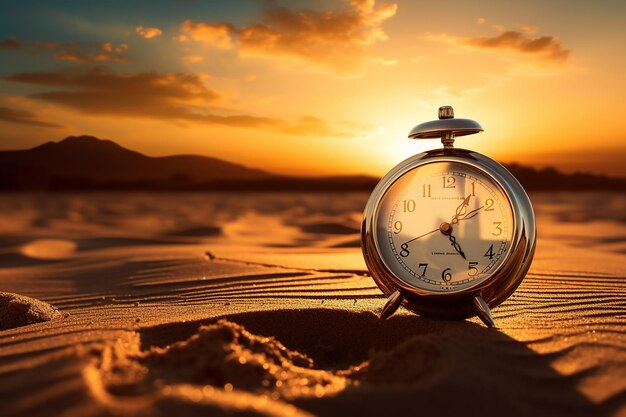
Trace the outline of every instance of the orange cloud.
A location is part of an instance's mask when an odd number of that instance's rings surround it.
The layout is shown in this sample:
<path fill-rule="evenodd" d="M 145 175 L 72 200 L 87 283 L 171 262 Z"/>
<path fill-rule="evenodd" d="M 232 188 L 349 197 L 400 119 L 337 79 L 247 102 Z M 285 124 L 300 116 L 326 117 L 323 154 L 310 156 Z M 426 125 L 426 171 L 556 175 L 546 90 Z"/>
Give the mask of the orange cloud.
<path fill-rule="evenodd" d="M 60 61 L 65 61 L 82 64 L 82 63 L 112 61 L 113 62 L 123 62 L 128 61 L 124 55 L 128 49 L 128 44 L 121 44 L 114 47 L 109 41 L 101 45 L 92 43 L 72 42 L 57 43 L 55 42 L 28 42 L 17 39 L 8 39 L 0 42 L 0 49 L 6 49 L 21 50 L 32 53 L 39 51 L 55 51 L 54 55 L 54 59 Z"/>
<path fill-rule="evenodd" d="M 22 124 L 39 127 L 50 128 L 58 128 L 62 127 L 61 125 L 40 120 L 36 114 L 29 111 L 18 109 L 14 109 L 6 107 L 0 107 L 0 122 L 6 122 L 18 124 Z"/>
<path fill-rule="evenodd" d="M 107 42 L 103 44 L 102 49 L 107 52 L 112 53 L 122 54 L 128 50 L 128 45 L 123 43 L 116 47 L 115 47 L 109 42 Z"/>
<path fill-rule="evenodd" d="M 43 86 L 67 87 L 62 91 L 56 91 L 36 93 L 31 97 L 73 108 L 81 112 L 93 114 L 140 115 L 162 118 L 174 118 L 181 117 L 187 113 L 180 106 L 193 101 L 209 102 L 219 97 L 216 93 L 206 87 L 197 75 L 189 74 L 159 74 L 155 72 L 145 72 L 130 74 L 113 72 L 102 67 L 86 71 L 68 71 L 21 73 L 5 77 L 7 81 Z"/>
<path fill-rule="evenodd" d="M 104 68 L 96 68 L 91 70 L 82 72 L 68 71 L 20 73 L 4 77 L 5 81 L 48 87 L 61 87 L 63 90 L 47 91 L 32 94 L 28 97 L 70 108 L 82 114 L 130 117 L 139 117 L 178 122 L 191 122 L 236 127 L 259 128 L 292 135 L 353 136 L 352 131 L 338 131 L 319 118 L 305 117 L 293 122 L 281 119 L 245 114 L 220 114 L 206 110 L 219 98 L 217 93 L 205 86 L 198 75 L 185 73 L 171 74 L 161 74 L 154 72 L 145 72 L 130 74 L 113 72 Z"/>
<path fill-rule="evenodd" d="M 516 25 L 517 27 L 521 31 L 525 33 L 535 33 L 540 30 L 539 29 L 539 28 L 535 26 L 527 25 L 519 23 L 519 24 Z"/>
<path fill-rule="evenodd" d="M 270 4 L 267 8 L 261 21 L 238 28 L 229 23 L 209 23 L 186 20 L 181 26 L 181 39 L 185 40 L 189 39 L 210 44 L 223 49 L 235 48 L 244 53 L 265 56 L 283 56 L 294 57 L 339 68 L 347 67 L 366 56 L 363 47 L 388 39 L 382 28 L 384 22 L 396 14 L 397 4 L 384 4 L 376 5 L 374 0 L 351 0 L 349 8 L 338 10 L 295 10 Z"/>
<path fill-rule="evenodd" d="M 543 36 L 534 38 L 530 37 L 529 31 L 536 29 L 528 26 L 524 31 L 507 31 L 504 27 L 495 29 L 502 32 L 496 36 L 490 37 L 464 37 L 446 34 L 426 34 L 426 39 L 445 42 L 453 44 L 472 47 L 489 50 L 507 50 L 533 57 L 545 61 L 556 63 L 564 63 L 569 57 L 572 51 L 564 48 L 561 42 L 558 38 L 551 36 Z"/>
<path fill-rule="evenodd" d="M 184 58 L 185 62 L 190 63 L 195 63 L 202 62 L 204 59 L 204 57 L 200 55 L 185 55 Z"/>
<path fill-rule="evenodd" d="M 224 23 L 212 24 L 208 24 L 200 22 L 196 23 L 189 19 L 183 22 L 181 26 L 181 32 L 194 40 L 208 43 L 222 49 L 230 49 L 233 45 L 231 37 L 231 33 L 235 31 L 234 27 L 232 25 Z M 182 40 L 187 40 L 187 36 L 184 36 Z"/>
<path fill-rule="evenodd" d="M 124 55 L 128 48 L 128 44 L 121 44 L 115 48 L 110 42 L 106 42 L 101 47 L 101 51 L 92 53 L 78 50 L 62 50 L 54 55 L 54 59 L 61 61 L 67 61 L 75 63 L 103 62 L 107 61 L 120 62 L 124 62 L 127 60 Z M 52 49 L 62 49 L 62 45 L 57 47 Z"/>
<path fill-rule="evenodd" d="M 550 36 L 545 36 L 534 38 L 529 38 L 525 32 L 513 31 L 506 31 L 495 37 L 479 37 L 466 39 L 465 44 L 485 49 L 506 49 L 526 54 L 531 54 L 535 56 L 546 60 L 558 62 L 564 62 L 569 57 L 571 50 L 564 49 L 561 43 L 557 38 Z"/>
<path fill-rule="evenodd" d="M 149 27 L 137 26 L 135 30 L 137 34 L 145 39 L 151 39 L 161 35 L 162 33 L 161 29 L 154 27 Z"/>

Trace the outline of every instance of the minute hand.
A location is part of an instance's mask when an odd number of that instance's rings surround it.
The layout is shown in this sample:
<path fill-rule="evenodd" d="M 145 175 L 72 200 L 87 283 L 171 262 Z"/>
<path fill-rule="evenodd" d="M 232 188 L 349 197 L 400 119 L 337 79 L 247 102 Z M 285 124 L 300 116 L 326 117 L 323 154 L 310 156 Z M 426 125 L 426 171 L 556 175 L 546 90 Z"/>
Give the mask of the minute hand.
<path fill-rule="evenodd" d="M 455 223 L 461 220 L 465 220 L 470 219 L 476 216 L 476 215 L 480 213 L 478 212 L 484 208 L 484 205 L 467 213 L 461 216 L 455 216 L 452 221 L 452 223 Z"/>
<path fill-rule="evenodd" d="M 450 233 L 449 238 L 451 244 L 457 252 L 457 253 L 463 257 L 463 259 L 466 259 L 466 257 L 461 247 L 458 242 L 457 242 L 455 237 L 451 234 Z"/>

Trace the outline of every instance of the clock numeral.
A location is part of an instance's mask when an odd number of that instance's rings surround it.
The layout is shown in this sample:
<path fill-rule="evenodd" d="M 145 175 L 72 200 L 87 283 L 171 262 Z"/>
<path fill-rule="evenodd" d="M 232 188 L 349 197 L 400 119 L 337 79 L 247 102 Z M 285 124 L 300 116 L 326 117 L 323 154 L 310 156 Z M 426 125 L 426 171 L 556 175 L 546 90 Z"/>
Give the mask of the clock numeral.
<path fill-rule="evenodd" d="M 452 176 L 443 176 L 442 178 L 443 184 L 443 188 L 456 188 L 455 182 L 456 180 L 456 178 Z"/>
<path fill-rule="evenodd" d="M 478 272 L 478 268 L 477 270 L 476 265 L 478 265 L 478 262 L 469 262 L 468 272 L 468 276 L 472 277 L 476 275 Z"/>
<path fill-rule="evenodd" d="M 472 190 L 471 195 L 473 197 L 475 197 L 475 182 L 472 182 L 471 185 Z"/>
<path fill-rule="evenodd" d="M 423 184 L 422 189 L 423 187 L 423 193 L 422 197 L 431 197 L 431 185 L 429 184 Z"/>
<path fill-rule="evenodd" d="M 494 204 L 494 200 L 492 199 L 487 199 L 485 202 L 485 211 L 494 211 L 494 207 L 493 209 Z"/>
<path fill-rule="evenodd" d="M 446 282 L 450 282 L 452 279 L 451 268 L 447 268 L 442 271 L 442 279 Z"/>
<path fill-rule="evenodd" d="M 419 268 L 423 268 L 423 271 L 422 269 L 420 277 L 425 277 L 426 273 L 426 272 L 428 265 L 427 263 L 420 263 L 419 266 Z"/>
<path fill-rule="evenodd" d="M 406 212 L 411 212 L 415 211 L 416 205 L 415 201 L 413 200 L 403 200 L 403 211 Z"/>
<path fill-rule="evenodd" d="M 493 222 L 494 226 L 496 227 L 496 231 L 495 231 L 491 234 L 494 236 L 499 236 L 501 235 L 503 231 L 501 227 L 502 222 Z"/>
<path fill-rule="evenodd" d="M 398 234 L 402 231 L 403 225 L 401 221 L 396 221 L 394 224 L 394 231 L 393 229 L 394 234 Z"/>
<path fill-rule="evenodd" d="M 489 248 L 484 255 L 484 256 L 490 258 L 488 259 L 492 260 L 495 254 L 494 255 L 493 248 L 493 243 Z"/>
<path fill-rule="evenodd" d="M 402 257 L 406 257 L 410 255 L 410 253 L 408 249 L 408 244 L 405 243 L 400 246 L 401 247 L 400 256 Z"/>

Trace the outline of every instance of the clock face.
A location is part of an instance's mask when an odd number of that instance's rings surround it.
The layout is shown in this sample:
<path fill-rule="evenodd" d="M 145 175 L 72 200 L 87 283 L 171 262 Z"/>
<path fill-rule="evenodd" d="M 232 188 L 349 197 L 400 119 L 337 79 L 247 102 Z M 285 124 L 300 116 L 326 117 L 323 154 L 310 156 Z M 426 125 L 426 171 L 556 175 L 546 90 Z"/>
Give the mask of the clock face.
<path fill-rule="evenodd" d="M 375 241 L 380 255 L 387 268 L 398 278 L 412 287 L 435 293 L 458 292 L 485 281 L 495 272 L 507 257 L 513 236 L 514 222 L 511 204 L 499 185 L 489 176 L 473 166 L 458 162 L 431 162 L 409 170 L 390 185 L 381 198 L 376 210 Z"/>

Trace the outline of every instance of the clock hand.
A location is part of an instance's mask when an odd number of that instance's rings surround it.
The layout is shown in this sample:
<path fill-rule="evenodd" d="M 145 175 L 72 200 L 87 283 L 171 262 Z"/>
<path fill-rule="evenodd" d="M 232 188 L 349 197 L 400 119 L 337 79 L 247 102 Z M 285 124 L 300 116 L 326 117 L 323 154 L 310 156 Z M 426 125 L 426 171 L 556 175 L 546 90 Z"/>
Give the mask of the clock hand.
<path fill-rule="evenodd" d="M 482 206 L 469 212 L 470 213 L 464 213 L 468 206 L 471 195 L 467 195 L 469 196 L 457 207 L 455 215 L 450 223 L 447 227 L 442 226 L 438 228 L 414 238 L 403 243 L 407 244 L 438 231 L 440 231 L 445 234 L 449 234 L 443 229 L 447 230 L 447 228 L 451 224 L 457 223 L 460 220 L 470 219 L 471 218 L 478 214 L 478 212 L 485 206 Z M 452 244 L 457 246 L 454 247 L 465 260 L 465 256 L 455 239 Z M 451 229 L 450 231 L 450 235 L 451 242 L 454 238 L 451 234 Z"/>
<path fill-rule="evenodd" d="M 436 229 L 421 235 L 417 237 L 407 241 L 403 244 L 407 244 L 414 241 L 419 239 L 428 235 L 436 232 L 440 230 L 440 228 L 438 228 Z"/>
<path fill-rule="evenodd" d="M 484 206 L 478 208 L 471 211 L 467 213 L 462 214 L 463 217 L 458 217 L 459 210 L 457 208 L 457 215 L 452 219 L 451 223 L 456 223 L 461 220 L 465 220 L 470 219 L 478 215 L 480 211 Z M 452 227 L 450 227 L 448 233 L 451 244 L 455 249 L 463 258 L 463 259 L 467 259 L 459 244 L 456 239 L 452 234 Z M 469 199 L 469 195 L 464 202 L 465 204 Z"/>
<path fill-rule="evenodd" d="M 461 217 L 457 217 L 455 223 L 461 220 L 465 220 L 470 219 L 474 217 L 478 214 L 479 214 L 479 211 L 485 207 L 484 205 L 467 213 Z"/>
<path fill-rule="evenodd" d="M 461 216 L 465 215 L 467 208 L 469 205 L 469 201 L 471 197 L 470 193 L 456 209 L 456 213 L 453 217 L 451 221 L 451 223 L 456 223 L 457 219 Z"/>
<path fill-rule="evenodd" d="M 449 223 L 441 223 L 439 231 L 440 229 L 441 233 L 448 236 L 451 243 L 451 244 L 457 252 L 458 253 L 465 259 L 466 259 L 466 257 L 461 247 L 454 236 L 452 235 L 453 229 L 452 225 Z"/>
<path fill-rule="evenodd" d="M 455 237 L 451 234 L 450 233 L 449 237 L 451 244 L 455 249 L 463 258 L 463 259 L 467 259 L 459 244 L 457 242 Z"/>

